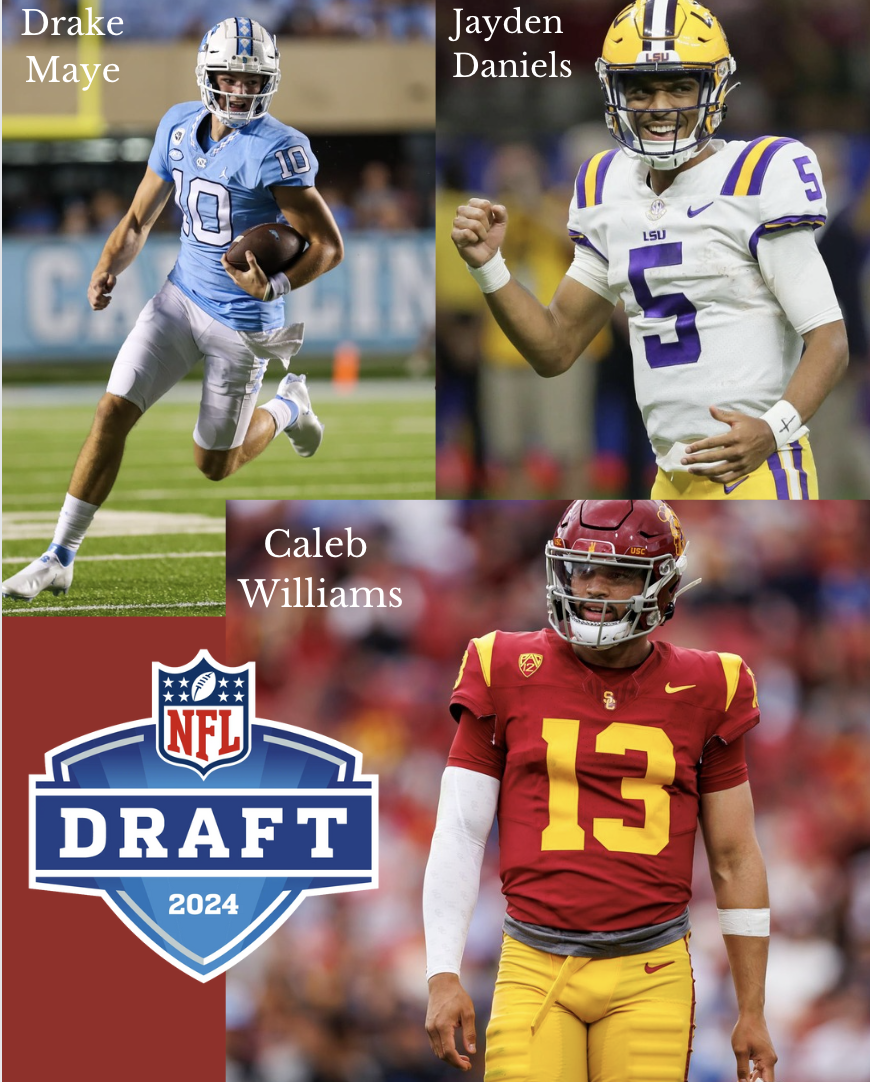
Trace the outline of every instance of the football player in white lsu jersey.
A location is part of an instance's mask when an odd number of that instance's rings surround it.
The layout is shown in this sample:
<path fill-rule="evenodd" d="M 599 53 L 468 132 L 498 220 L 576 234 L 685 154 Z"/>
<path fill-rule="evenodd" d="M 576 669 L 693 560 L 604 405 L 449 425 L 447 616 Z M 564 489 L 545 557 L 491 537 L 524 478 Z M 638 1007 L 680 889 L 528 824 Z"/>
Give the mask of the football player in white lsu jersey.
<path fill-rule="evenodd" d="M 826 219 L 825 193 L 815 153 L 796 139 L 769 136 L 726 143 L 713 137 L 723 117 L 735 65 L 718 19 L 694 0 L 637 0 L 615 17 L 596 68 L 605 94 L 607 126 L 620 148 L 595 155 L 579 170 L 569 214 L 569 233 L 575 244 L 575 258 L 547 308 L 511 276 L 499 251 L 509 221 L 505 207 L 476 197 L 458 208 L 451 235 L 505 334 L 539 375 L 550 377 L 565 372 L 604 326 L 618 301 L 624 302 L 629 324 L 637 399 L 659 467 L 651 496 L 664 499 L 816 499 L 819 487 L 805 426 L 848 365 L 845 328 L 829 276 L 812 234 Z"/>
<path fill-rule="evenodd" d="M 107 308 L 118 277 L 139 252 L 172 192 L 183 214 L 180 255 L 162 288 L 147 304 L 120 351 L 75 468 L 49 550 L 3 583 L 3 597 L 30 601 L 44 590 L 66 595 L 72 581 L 75 555 L 98 509 L 110 493 L 120 467 L 127 436 L 142 414 L 204 358 L 202 394 L 193 439 L 194 462 L 208 479 L 220 481 L 260 454 L 283 431 L 298 454 L 309 458 L 320 446 L 323 428 L 312 409 L 305 378 L 287 372 L 274 398 L 258 407 L 257 398 L 269 359 L 279 359 L 287 366 L 302 342 L 302 324 L 285 327 L 283 296 L 336 266 L 343 256 L 341 236 L 329 208 L 313 185 L 318 165 L 305 135 L 270 116 L 268 110 L 280 79 L 279 53 L 274 39 L 256 20 L 230 17 L 207 31 L 198 50 L 196 73 L 201 100 L 176 105 L 161 119 L 144 177 L 127 213 L 109 237 L 88 286 L 88 300 L 96 312 Z M 224 256 L 234 238 L 256 224 L 280 220 L 282 216 L 308 240 L 308 245 L 287 273 L 267 277 L 250 252 L 247 271 L 230 267 Z"/>

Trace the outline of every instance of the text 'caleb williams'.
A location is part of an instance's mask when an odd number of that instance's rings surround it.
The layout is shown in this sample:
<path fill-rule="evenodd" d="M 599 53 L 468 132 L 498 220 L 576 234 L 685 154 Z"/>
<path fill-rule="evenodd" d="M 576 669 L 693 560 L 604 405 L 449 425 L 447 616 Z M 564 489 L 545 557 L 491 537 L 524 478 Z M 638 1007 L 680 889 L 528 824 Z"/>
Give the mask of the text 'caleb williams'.
<path fill-rule="evenodd" d="M 250 608 L 259 600 L 268 607 L 274 598 L 279 607 L 314 608 L 401 607 L 402 601 L 399 587 L 389 588 L 388 601 L 383 587 L 358 585 L 348 587 L 315 585 L 314 577 L 305 577 L 262 579 L 238 579 Z M 347 540 L 337 537 L 330 537 L 321 548 L 320 527 L 315 527 L 313 541 L 306 537 L 296 537 L 291 544 L 288 529 L 273 529 L 265 537 L 265 547 L 269 556 L 283 558 L 319 558 L 323 556 L 361 558 L 366 552 L 365 540 L 352 536 L 352 528 L 346 528 Z M 322 584 L 327 581 L 323 576 L 317 580 Z M 248 586 L 252 580 L 255 586 Z"/>

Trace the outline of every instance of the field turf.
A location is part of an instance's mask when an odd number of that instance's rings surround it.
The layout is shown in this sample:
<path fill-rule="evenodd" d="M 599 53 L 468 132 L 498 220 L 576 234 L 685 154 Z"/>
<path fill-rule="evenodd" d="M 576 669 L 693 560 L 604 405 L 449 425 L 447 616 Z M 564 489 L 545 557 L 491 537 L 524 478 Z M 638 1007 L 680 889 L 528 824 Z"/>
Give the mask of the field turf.
<path fill-rule="evenodd" d="M 109 501 L 98 515 L 76 561 L 75 580 L 67 597 L 43 594 L 32 602 L 3 600 L 3 616 L 58 615 L 224 615 L 224 507 L 226 499 L 434 499 L 434 394 L 431 385 L 397 381 L 372 381 L 343 396 L 326 384 L 311 383 L 312 399 L 326 430 L 322 448 L 310 461 L 297 458 L 285 437 L 280 437 L 256 460 L 219 485 L 208 481 L 193 466 L 191 448 L 198 387 L 183 384 L 142 418 L 131 435 L 121 472 Z M 6 388 L 3 415 L 3 578 L 43 552 L 51 536 L 76 455 L 87 432 L 101 388 L 87 386 Z"/>

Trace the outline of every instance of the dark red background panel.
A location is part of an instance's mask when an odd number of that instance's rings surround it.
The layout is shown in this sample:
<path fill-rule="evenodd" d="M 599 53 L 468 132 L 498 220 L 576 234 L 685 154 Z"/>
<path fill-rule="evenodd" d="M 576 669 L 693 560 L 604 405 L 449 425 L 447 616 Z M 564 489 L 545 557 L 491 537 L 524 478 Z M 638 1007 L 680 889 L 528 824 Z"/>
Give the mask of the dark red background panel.
<path fill-rule="evenodd" d="M 28 774 L 44 772 L 44 752 L 70 739 L 104 727 L 151 716 L 151 661 L 177 666 L 186 663 L 204 646 L 220 661 L 224 660 L 225 627 L 223 619 L 111 618 L 33 619 L 4 620 L 3 669 L 3 1066 L 6 1077 L 37 1082 L 156 1082 L 212 1081 L 225 1077 L 223 975 L 203 985 L 158 956 L 123 925 L 102 899 L 28 889 Z"/>

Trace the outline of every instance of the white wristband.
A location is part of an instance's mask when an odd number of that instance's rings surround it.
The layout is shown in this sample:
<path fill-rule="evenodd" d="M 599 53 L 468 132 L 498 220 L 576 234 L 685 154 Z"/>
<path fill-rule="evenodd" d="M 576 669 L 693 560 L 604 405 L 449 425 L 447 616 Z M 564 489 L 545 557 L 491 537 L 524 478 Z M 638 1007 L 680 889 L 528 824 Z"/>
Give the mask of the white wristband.
<path fill-rule="evenodd" d="M 777 449 L 780 449 L 791 441 L 802 426 L 802 421 L 797 409 L 785 400 L 780 400 L 762 415 L 761 419 L 767 422 L 775 437 Z"/>
<path fill-rule="evenodd" d="M 717 909 L 721 931 L 723 935 L 736 935 L 765 937 L 770 935 L 770 909 Z"/>
<path fill-rule="evenodd" d="M 509 281 L 511 276 L 499 249 L 481 268 L 475 268 L 467 265 L 472 276 L 484 294 L 493 292 L 503 287 Z"/>
<path fill-rule="evenodd" d="M 266 301 L 277 299 L 287 294 L 291 291 L 291 286 L 288 278 L 282 271 L 274 275 L 269 277 L 269 282 L 263 300 Z"/>

